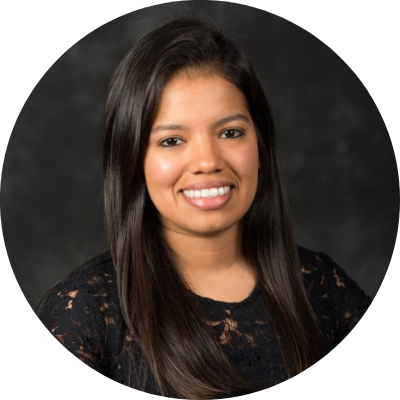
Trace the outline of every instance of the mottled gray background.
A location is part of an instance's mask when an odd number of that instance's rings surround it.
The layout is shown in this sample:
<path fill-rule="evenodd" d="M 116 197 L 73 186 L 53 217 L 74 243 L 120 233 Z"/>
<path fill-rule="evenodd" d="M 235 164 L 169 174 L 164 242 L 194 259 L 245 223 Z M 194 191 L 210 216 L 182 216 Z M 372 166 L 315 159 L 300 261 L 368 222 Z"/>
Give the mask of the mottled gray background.
<path fill-rule="evenodd" d="M 1 183 L 1 217 L 7 251 L 18 282 L 29 303 L 34 307 L 47 289 L 60 278 L 90 258 L 107 249 L 103 226 L 101 168 L 101 126 L 103 102 L 111 74 L 121 57 L 134 41 L 163 19 L 192 12 L 209 14 L 245 51 L 252 60 L 270 98 L 278 130 L 289 190 L 298 243 L 312 249 L 326 252 L 350 274 L 370 296 L 374 296 L 379 288 L 391 258 L 397 231 L 399 207 L 399 183 L 393 149 L 381 115 L 366 89 L 357 77 L 337 55 L 311 34 L 283 19 L 263 11 L 231 3 L 203 1 L 194 6 L 188 2 L 169 3 L 137 11 L 117 19 L 92 32 L 68 50 L 49 70 L 37 85 L 24 106 L 13 131 L 6 154 Z"/>

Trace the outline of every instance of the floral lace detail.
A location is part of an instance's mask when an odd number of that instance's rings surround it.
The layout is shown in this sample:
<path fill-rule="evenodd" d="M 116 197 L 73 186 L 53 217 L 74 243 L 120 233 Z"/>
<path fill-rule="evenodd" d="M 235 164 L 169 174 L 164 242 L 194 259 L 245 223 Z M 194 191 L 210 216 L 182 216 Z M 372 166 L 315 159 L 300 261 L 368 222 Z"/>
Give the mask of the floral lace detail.
<path fill-rule="evenodd" d="M 200 298 L 201 303 L 209 319 L 209 323 L 213 328 L 216 336 L 230 360 L 236 367 L 239 373 L 249 380 L 265 382 L 266 388 L 287 379 L 283 366 L 273 331 L 265 309 L 260 291 L 257 287 L 250 296 L 242 302 L 234 303 L 229 303 L 214 301 L 210 299 Z"/>
<path fill-rule="evenodd" d="M 86 364 L 112 379 L 128 386 L 134 386 L 135 368 L 139 368 L 140 350 L 126 331 L 119 304 L 115 269 L 107 253 L 83 266 L 54 286 L 44 298 L 38 312 L 39 317 L 51 333 L 55 337 L 71 352 Z M 227 303 L 199 297 L 200 302 L 208 318 L 208 322 L 228 357 L 243 377 L 249 380 L 264 381 L 266 388 L 281 382 L 287 378 L 273 330 L 264 305 L 260 291 L 257 287 L 248 298 L 239 303 Z M 326 353 L 335 347 L 355 326 L 367 309 L 371 301 L 347 274 L 326 255 L 299 248 L 301 267 L 305 284 L 311 304 L 317 316 L 319 327 L 324 339 Z M 145 391 L 151 393 L 157 393 L 150 379 Z"/>

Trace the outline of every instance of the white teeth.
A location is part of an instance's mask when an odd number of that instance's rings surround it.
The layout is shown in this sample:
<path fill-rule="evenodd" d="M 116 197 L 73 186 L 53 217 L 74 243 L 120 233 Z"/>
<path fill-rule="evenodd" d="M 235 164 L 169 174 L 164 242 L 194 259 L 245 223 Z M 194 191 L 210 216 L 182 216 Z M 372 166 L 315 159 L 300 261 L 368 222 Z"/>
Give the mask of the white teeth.
<path fill-rule="evenodd" d="M 210 196 L 210 190 L 208 189 L 202 189 L 201 192 L 201 197 L 204 198 L 209 198 Z"/>
<path fill-rule="evenodd" d="M 228 186 L 223 187 L 213 188 L 208 189 L 196 190 L 185 190 L 183 191 L 184 195 L 192 199 L 199 198 L 209 198 L 223 195 L 229 193 L 230 189 L 232 189 Z"/>
<path fill-rule="evenodd" d="M 218 195 L 218 189 L 216 188 L 211 188 L 209 192 L 210 193 L 210 197 L 214 197 Z"/>

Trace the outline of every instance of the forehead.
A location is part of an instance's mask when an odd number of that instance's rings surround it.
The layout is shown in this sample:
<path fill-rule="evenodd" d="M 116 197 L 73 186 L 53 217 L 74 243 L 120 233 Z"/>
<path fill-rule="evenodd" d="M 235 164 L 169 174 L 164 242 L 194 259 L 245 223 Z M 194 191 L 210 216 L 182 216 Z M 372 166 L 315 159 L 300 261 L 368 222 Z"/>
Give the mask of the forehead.
<path fill-rule="evenodd" d="M 173 119 L 186 120 L 191 121 L 219 119 L 227 114 L 239 113 L 249 116 L 246 99 L 242 92 L 233 84 L 216 73 L 194 73 L 181 72 L 173 77 L 166 85 L 162 91 L 158 111 L 156 115 L 155 123 L 162 122 L 175 122 L 168 120 Z"/>

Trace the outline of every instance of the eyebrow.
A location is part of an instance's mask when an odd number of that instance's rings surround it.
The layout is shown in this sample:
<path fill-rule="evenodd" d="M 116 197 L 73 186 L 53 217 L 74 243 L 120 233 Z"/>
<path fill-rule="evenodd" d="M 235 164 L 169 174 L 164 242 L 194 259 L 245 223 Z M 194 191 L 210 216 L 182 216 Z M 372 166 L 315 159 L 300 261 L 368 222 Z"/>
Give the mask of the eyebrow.
<path fill-rule="evenodd" d="M 247 123 L 250 123 L 250 118 L 241 113 L 237 114 L 230 115 L 221 119 L 217 121 L 213 124 L 213 128 L 216 128 L 227 123 L 234 121 L 243 121 Z M 184 131 L 188 129 L 185 126 L 177 124 L 167 124 L 163 125 L 159 125 L 152 129 L 151 133 L 157 133 L 155 132 L 166 131 L 175 130 Z"/>

